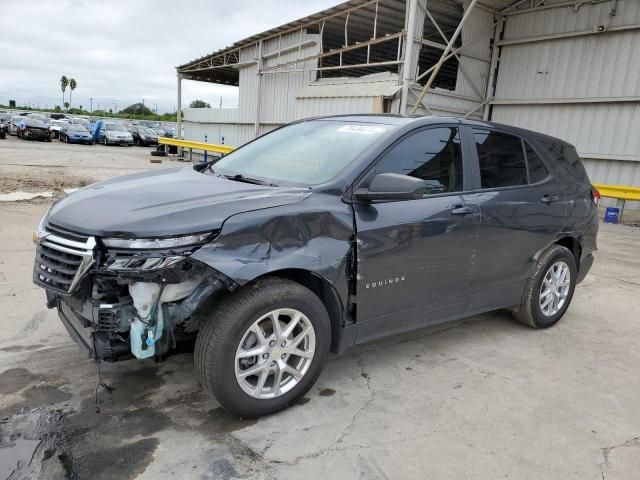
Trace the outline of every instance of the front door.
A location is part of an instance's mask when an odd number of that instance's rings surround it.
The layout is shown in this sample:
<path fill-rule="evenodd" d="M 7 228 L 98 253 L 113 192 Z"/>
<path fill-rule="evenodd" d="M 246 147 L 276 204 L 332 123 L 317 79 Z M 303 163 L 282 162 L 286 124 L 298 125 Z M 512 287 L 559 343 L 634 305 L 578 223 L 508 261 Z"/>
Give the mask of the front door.
<path fill-rule="evenodd" d="M 464 189 L 463 157 L 459 129 L 454 126 L 428 128 L 411 133 L 393 146 L 381 157 L 367 177 L 368 181 L 379 173 L 396 173 L 424 179 L 428 192 L 422 199 L 379 203 L 360 203 L 354 205 L 357 235 L 358 274 L 357 293 L 358 342 L 418 327 L 460 314 L 465 310 L 468 291 L 475 230 L 479 223 L 479 214 L 475 195 L 465 195 Z"/>

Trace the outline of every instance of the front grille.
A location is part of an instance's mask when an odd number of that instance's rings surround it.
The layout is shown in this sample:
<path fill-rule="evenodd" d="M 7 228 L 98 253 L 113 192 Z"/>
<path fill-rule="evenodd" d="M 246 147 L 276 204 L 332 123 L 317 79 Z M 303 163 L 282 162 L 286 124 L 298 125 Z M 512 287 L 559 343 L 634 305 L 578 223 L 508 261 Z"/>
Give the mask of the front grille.
<path fill-rule="evenodd" d="M 95 246 L 95 238 L 87 237 L 85 241 L 81 241 L 57 234 L 47 232 L 41 239 L 37 247 L 34 269 L 34 282 L 44 287 L 60 293 L 67 294 L 72 293 L 75 288 L 94 262 L 93 250 Z"/>

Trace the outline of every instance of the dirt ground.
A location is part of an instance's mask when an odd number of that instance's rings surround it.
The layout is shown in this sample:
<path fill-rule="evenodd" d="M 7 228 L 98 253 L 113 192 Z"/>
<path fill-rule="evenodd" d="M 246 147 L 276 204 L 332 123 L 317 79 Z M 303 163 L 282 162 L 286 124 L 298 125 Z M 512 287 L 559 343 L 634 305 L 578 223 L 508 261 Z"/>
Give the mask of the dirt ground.
<path fill-rule="evenodd" d="M 513 322 L 506 313 L 496 312 L 358 347 L 343 355 L 331 357 L 316 385 L 297 405 L 281 413 L 253 421 L 231 417 L 203 393 L 194 376 L 192 354 L 187 351 L 158 364 L 151 361 L 130 361 L 101 366 L 101 376 L 107 388 L 99 386 L 98 368 L 72 342 L 54 312 L 45 308 L 43 291 L 30 282 L 34 250 L 30 235 L 53 199 L 0 203 L 0 398 L 0 479 L 172 479 L 500 479 L 640 479 L 640 321 L 640 229 L 621 225 L 601 225 L 596 264 L 579 288 L 564 319 L 554 328 L 536 332 Z M 186 165 L 166 158 L 161 165 L 149 163 L 149 149 L 36 143 L 12 139 L 0 141 L 0 194 L 19 189 L 34 192 L 76 187 L 88 182 L 145 169 Z"/>

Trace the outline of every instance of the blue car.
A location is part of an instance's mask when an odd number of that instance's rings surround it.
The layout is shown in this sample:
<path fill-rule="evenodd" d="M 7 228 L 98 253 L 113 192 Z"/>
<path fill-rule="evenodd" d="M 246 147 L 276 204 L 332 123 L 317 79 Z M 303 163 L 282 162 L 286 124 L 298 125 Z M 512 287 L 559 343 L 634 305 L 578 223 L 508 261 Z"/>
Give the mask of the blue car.
<path fill-rule="evenodd" d="M 95 143 L 92 135 L 83 125 L 79 124 L 68 124 L 61 127 L 59 133 L 59 138 L 61 142 L 72 143 L 81 143 L 89 145 L 93 145 Z"/>
<path fill-rule="evenodd" d="M 93 129 L 93 137 L 95 142 L 102 143 L 105 145 L 125 145 L 129 146 L 133 145 L 133 137 L 129 131 L 120 123 L 101 119 L 97 121 Z"/>

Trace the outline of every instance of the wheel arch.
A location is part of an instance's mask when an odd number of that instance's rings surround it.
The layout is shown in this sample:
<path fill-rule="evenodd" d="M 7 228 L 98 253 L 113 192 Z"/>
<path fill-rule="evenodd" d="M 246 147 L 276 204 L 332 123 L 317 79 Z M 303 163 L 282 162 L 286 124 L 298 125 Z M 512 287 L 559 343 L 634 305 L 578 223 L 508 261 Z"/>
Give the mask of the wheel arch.
<path fill-rule="evenodd" d="M 343 326 L 344 320 L 344 305 L 334 285 L 325 278 L 309 270 L 293 268 L 288 268 L 269 272 L 254 279 L 252 283 L 258 280 L 270 277 L 284 278 L 302 285 L 310 290 L 319 297 L 326 309 L 330 319 L 331 325 L 331 351 L 336 353 L 340 339 L 340 330 Z"/>
<path fill-rule="evenodd" d="M 576 269 L 579 270 L 580 265 L 580 261 L 582 253 L 582 245 L 578 239 L 572 236 L 564 236 L 553 243 L 557 245 L 563 246 L 568 249 L 573 253 L 575 259 L 576 265 Z"/>

